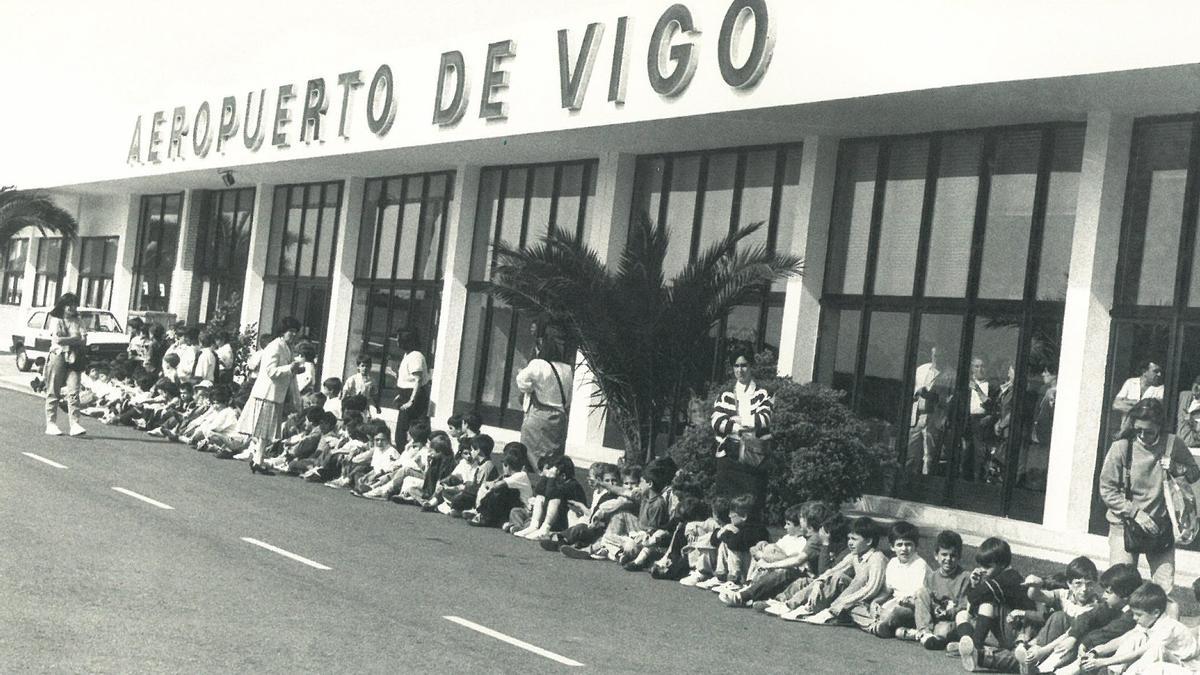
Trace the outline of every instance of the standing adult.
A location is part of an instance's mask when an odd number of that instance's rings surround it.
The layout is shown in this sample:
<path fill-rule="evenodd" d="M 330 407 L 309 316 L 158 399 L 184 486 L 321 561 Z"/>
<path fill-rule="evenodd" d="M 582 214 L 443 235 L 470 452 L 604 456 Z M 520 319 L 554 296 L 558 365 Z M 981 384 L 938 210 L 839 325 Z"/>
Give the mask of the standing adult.
<path fill-rule="evenodd" d="M 1139 374 L 1126 380 L 1114 398 L 1111 407 L 1113 411 L 1122 413 L 1118 433 L 1122 433 L 1127 430 L 1129 423 L 1128 414 L 1137 403 L 1143 400 L 1152 398 L 1160 401 L 1164 400 L 1163 368 L 1156 360 L 1146 359 L 1139 362 Z"/>
<path fill-rule="evenodd" d="M 981 481 L 992 482 L 998 480 L 1001 472 L 993 456 L 995 415 L 997 404 L 995 396 L 996 390 L 988 378 L 985 359 L 977 356 L 972 358 L 970 373 L 968 422 L 963 440 L 963 458 L 962 477 L 968 481 L 974 479 Z"/>
<path fill-rule="evenodd" d="M 906 463 L 908 474 L 929 475 L 940 458 L 940 448 L 945 419 L 945 402 L 942 397 L 940 384 L 945 378 L 939 359 L 940 354 L 938 346 L 929 346 L 929 361 L 916 367 Z"/>
<path fill-rule="evenodd" d="M 397 333 L 398 348 L 403 355 L 397 367 L 396 380 L 398 391 L 394 401 L 398 404 L 398 413 L 395 434 L 395 447 L 402 448 L 407 445 L 407 430 L 411 423 L 428 416 L 431 385 L 431 375 L 426 357 L 420 350 L 420 338 L 414 329 L 403 329 Z"/>
<path fill-rule="evenodd" d="M 771 394 L 753 381 L 750 369 L 754 363 L 754 356 L 748 352 L 735 353 L 732 364 L 735 381 L 732 388 L 723 392 L 717 397 L 711 417 L 711 425 L 715 434 L 717 445 L 714 491 L 717 496 L 734 497 L 745 494 L 753 495 L 755 517 L 760 514 L 766 500 L 767 478 L 764 463 L 771 438 L 771 421 L 773 402 Z"/>
<path fill-rule="evenodd" d="M 263 463 L 263 454 L 266 447 L 276 440 L 289 403 L 296 405 L 299 401 L 299 394 L 296 388 L 295 375 L 304 367 L 294 361 L 291 347 L 300 331 L 300 323 L 292 317 L 285 317 L 278 322 L 276 327 L 277 337 L 258 353 L 257 375 L 248 400 L 238 420 L 237 431 L 250 437 L 249 450 L 252 473 L 273 474 Z"/>
<path fill-rule="evenodd" d="M 561 344 L 556 338 L 546 336 L 538 340 L 534 358 L 516 374 L 516 385 L 524 395 L 524 415 L 520 431 L 520 441 L 526 447 L 530 465 L 540 469 L 539 461 L 549 461 L 565 454 L 568 412 L 573 375 L 571 366 L 566 363 Z"/>
<path fill-rule="evenodd" d="M 1190 484 L 1200 479 L 1200 468 L 1186 446 L 1176 435 L 1163 433 L 1164 409 L 1161 399 L 1149 398 L 1136 403 L 1127 414 L 1130 425 L 1111 446 L 1106 454 L 1100 476 L 1099 491 L 1107 509 L 1109 564 L 1126 563 L 1136 564 L 1140 555 L 1145 554 L 1151 570 L 1152 580 L 1169 593 L 1173 587 L 1175 568 L 1175 546 L 1164 494 L 1164 480 L 1169 476 L 1184 478 Z M 1162 534 L 1165 540 L 1144 550 L 1129 550 L 1136 542 L 1128 539 L 1126 529 L 1137 527 L 1151 537 Z"/>
<path fill-rule="evenodd" d="M 59 297 L 49 314 L 50 318 L 47 328 L 51 344 L 47 355 L 44 372 L 46 391 L 45 415 L 46 419 L 45 435 L 59 436 L 63 433 L 57 424 L 57 411 L 65 393 L 69 423 L 69 435 L 74 436 L 84 435 L 86 431 L 79 423 L 79 411 L 80 373 L 86 368 L 85 357 L 86 334 L 79 319 L 78 310 L 79 301 L 74 293 L 66 293 Z"/>
<path fill-rule="evenodd" d="M 1176 435 L 1190 448 L 1196 448 L 1200 451 L 1200 431 L 1197 427 L 1197 418 L 1200 411 L 1200 376 L 1196 376 L 1190 389 L 1180 393 L 1176 419 Z"/>

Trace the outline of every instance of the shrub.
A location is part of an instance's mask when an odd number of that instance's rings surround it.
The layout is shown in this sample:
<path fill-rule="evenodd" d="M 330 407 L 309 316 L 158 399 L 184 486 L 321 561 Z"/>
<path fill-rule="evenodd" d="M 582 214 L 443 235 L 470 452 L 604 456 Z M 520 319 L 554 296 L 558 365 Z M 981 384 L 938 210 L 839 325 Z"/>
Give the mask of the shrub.
<path fill-rule="evenodd" d="M 819 384 L 800 384 L 787 377 L 763 377 L 761 372 L 754 381 L 772 393 L 774 400 L 772 428 L 774 443 L 765 465 L 769 477 L 766 510 L 768 521 L 777 524 L 788 506 L 814 499 L 839 504 L 858 498 L 869 486 L 874 487 L 890 464 L 887 446 L 872 439 L 878 436 L 842 402 L 844 393 Z M 715 469 L 715 442 L 711 428 L 706 424 L 688 427 L 668 451 L 682 470 L 695 474 L 711 493 Z M 704 402 L 710 412 L 715 398 L 732 384 L 724 383 L 712 387 Z"/>

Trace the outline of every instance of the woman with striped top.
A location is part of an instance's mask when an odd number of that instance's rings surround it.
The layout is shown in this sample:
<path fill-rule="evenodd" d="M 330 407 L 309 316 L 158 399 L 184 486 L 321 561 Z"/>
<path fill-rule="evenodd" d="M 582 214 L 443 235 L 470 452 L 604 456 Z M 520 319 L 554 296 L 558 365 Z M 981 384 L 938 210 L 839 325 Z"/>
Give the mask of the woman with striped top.
<path fill-rule="evenodd" d="M 711 417 L 711 425 L 715 434 L 717 446 L 716 456 L 717 460 L 714 490 L 717 495 L 731 497 L 749 493 L 755 497 L 754 515 L 759 514 L 765 502 L 767 479 L 764 460 L 771 438 L 771 420 L 773 401 L 769 391 L 756 385 L 752 378 L 750 369 L 754 362 L 750 352 L 737 352 L 732 361 L 735 380 L 733 387 L 717 397 Z"/>

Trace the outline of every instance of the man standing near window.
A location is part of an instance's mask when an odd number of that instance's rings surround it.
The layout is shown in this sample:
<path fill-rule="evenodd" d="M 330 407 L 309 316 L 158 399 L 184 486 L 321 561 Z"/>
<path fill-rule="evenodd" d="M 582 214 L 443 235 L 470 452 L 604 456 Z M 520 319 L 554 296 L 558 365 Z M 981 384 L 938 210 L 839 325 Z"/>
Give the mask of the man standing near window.
<path fill-rule="evenodd" d="M 995 412 L 998 406 L 995 395 L 997 390 L 987 378 L 985 360 L 981 357 L 972 357 L 969 386 L 970 399 L 969 416 L 966 435 L 963 441 L 964 451 L 964 464 L 962 474 L 965 479 L 970 480 L 973 476 L 982 482 L 1001 475 L 991 453 L 995 445 L 992 431 L 996 420 Z"/>
<path fill-rule="evenodd" d="M 938 453 L 945 419 L 944 410 L 945 401 L 942 400 L 939 384 L 943 372 L 939 360 L 939 348 L 935 345 L 929 347 L 929 361 L 917 367 L 914 379 L 913 405 L 910 423 L 907 460 L 908 473 L 926 475 L 930 474 L 933 466 L 939 460 Z"/>
<path fill-rule="evenodd" d="M 1128 425 L 1127 414 L 1140 400 L 1152 398 L 1162 401 L 1164 397 L 1163 376 L 1163 368 L 1156 360 L 1147 359 L 1140 362 L 1139 369 L 1140 375 L 1127 379 L 1117 394 L 1111 406 L 1113 411 L 1120 412 L 1122 416 L 1120 430 L 1126 429 Z"/>

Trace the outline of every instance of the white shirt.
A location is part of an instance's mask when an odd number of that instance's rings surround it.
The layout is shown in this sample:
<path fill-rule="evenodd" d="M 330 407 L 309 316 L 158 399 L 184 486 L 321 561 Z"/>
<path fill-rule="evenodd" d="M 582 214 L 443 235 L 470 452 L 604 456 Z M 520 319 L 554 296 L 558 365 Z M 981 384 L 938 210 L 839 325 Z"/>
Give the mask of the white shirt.
<path fill-rule="evenodd" d="M 197 360 L 198 352 L 197 348 L 193 346 L 180 343 L 173 348 L 175 352 L 179 357 L 180 361 L 177 367 L 177 374 L 179 381 L 186 381 L 188 378 L 193 377 Z"/>
<path fill-rule="evenodd" d="M 1125 382 L 1116 396 L 1117 399 L 1132 401 L 1136 402 L 1148 398 L 1154 398 L 1162 400 L 1164 396 L 1164 385 L 1149 386 L 1143 391 L 1140 377 L 1132 377 L 1125 381 Z"/>
<path fill-rule="evenodd" d="M 1199 670 L 1200 666 L 1196 661 L 1198 657 L 1198 648 L 1196 634 L 1179 621 L 1164 614 L 1148 629 L 1136 625 L 1122 640 L 1139 640 L 1145 637 L 1147 647 L 1146 654 L 1131 666 L 1129 672 L 1144 673 L 1161 673 L 1159 663 L 1170 661 L 1181 662 L 1184 667 L 1183 672 Z M 1169 672 L 1181 672 L 1176 669 Z"/>
<path fill-rule="evenodd" d="M 521 501 L 523 505 L 527 505 L 533 494 L 532 485 L 526 471 L 520 471 L 512 474 L 503 478 L 503 483 L 519 492 Z"/>
<path fill-rule="evenodd" d="M 227 370 L 232 368 L 234 364 L 234 356 L 235 356 L 233 348 L 228 342 L 216 349 L 216 353 L 222 368 Z"/>
<path fill-rule="evenodd" d="M 331 398 L 326 400 L 323 409 L 327 412 L 332 412 L 340 421 L 342 414 L 342 403 L 340 398 Z"/>
<path fill-rule="evenodd" d="M 891 590 L 895 599 L 901 600 L 912 597 L 924 586 L 924 581 L 929 569 L 928 565 L 923 558 L 914 554 L 913 558 L 906 564 L 901 562 L 898 558 L 894 558 L 889 561 L 885 570 L 885 586 Z"/>
<path fill-rule="evenodd" d="M 973 380 L 970 387 L 971 391 L 970 410 L 970 415 L 981 415 L 985 413 L 984 407 L 984 401 L 990 398 L 990 383 L 985 380 Z"/>
<path fill-rule="evenodd" d="M 806 538 L 802 536 L 784 535 L 774 543 L 789 556 L 797 555 L 804 552 L 807 542 Z"/>
<path fill-rule="evenodd" d="M 199 427 L 199 431 L 206 433 L 214 433 L 228 435 L 232 433 L 236 426 L 239 417 L 240 411 L 233 407 L 228 405 L 218 411 L 212 412 Z"/>
<path fill-rule="evenodd" d="M 372 454 L 370 464 L 372 470 L 386 472 L 392 470 L 397 466 L 400 459 L 400 452 L 390 445 L 383 449 L 375 449 Z"/>
<path fill-rule="evenodd" d="M 756 385 L 752 380 L 745 385 L 735 382 L 734 387 L 734 391 L 738 407 L 738 415 L 737 422 L 743 428 L 751 430 L 755 428 L 755 424 L 752 399 L 757 389 Z"/>
<path fill-rule="evenodd" d="M 426 359 L 420 351 L 409 351 L 401 360 L 397 369 L 397 388 L 404 389 L 416 389 L 431 380 Z"/>
<path fill-rule="evenodd" d="M 571 389 L 573 382 L 572 368 L 567 364 L 559 362 L 553 363 L 541 358 L 535 358 L 519 371 L 516 377 L 516 383 L 520 391 L 526 395 L 524 408 L 527 412 L 532 404 L 531 392 L 543 406 L 565 411 L 570 404 Z"/>

